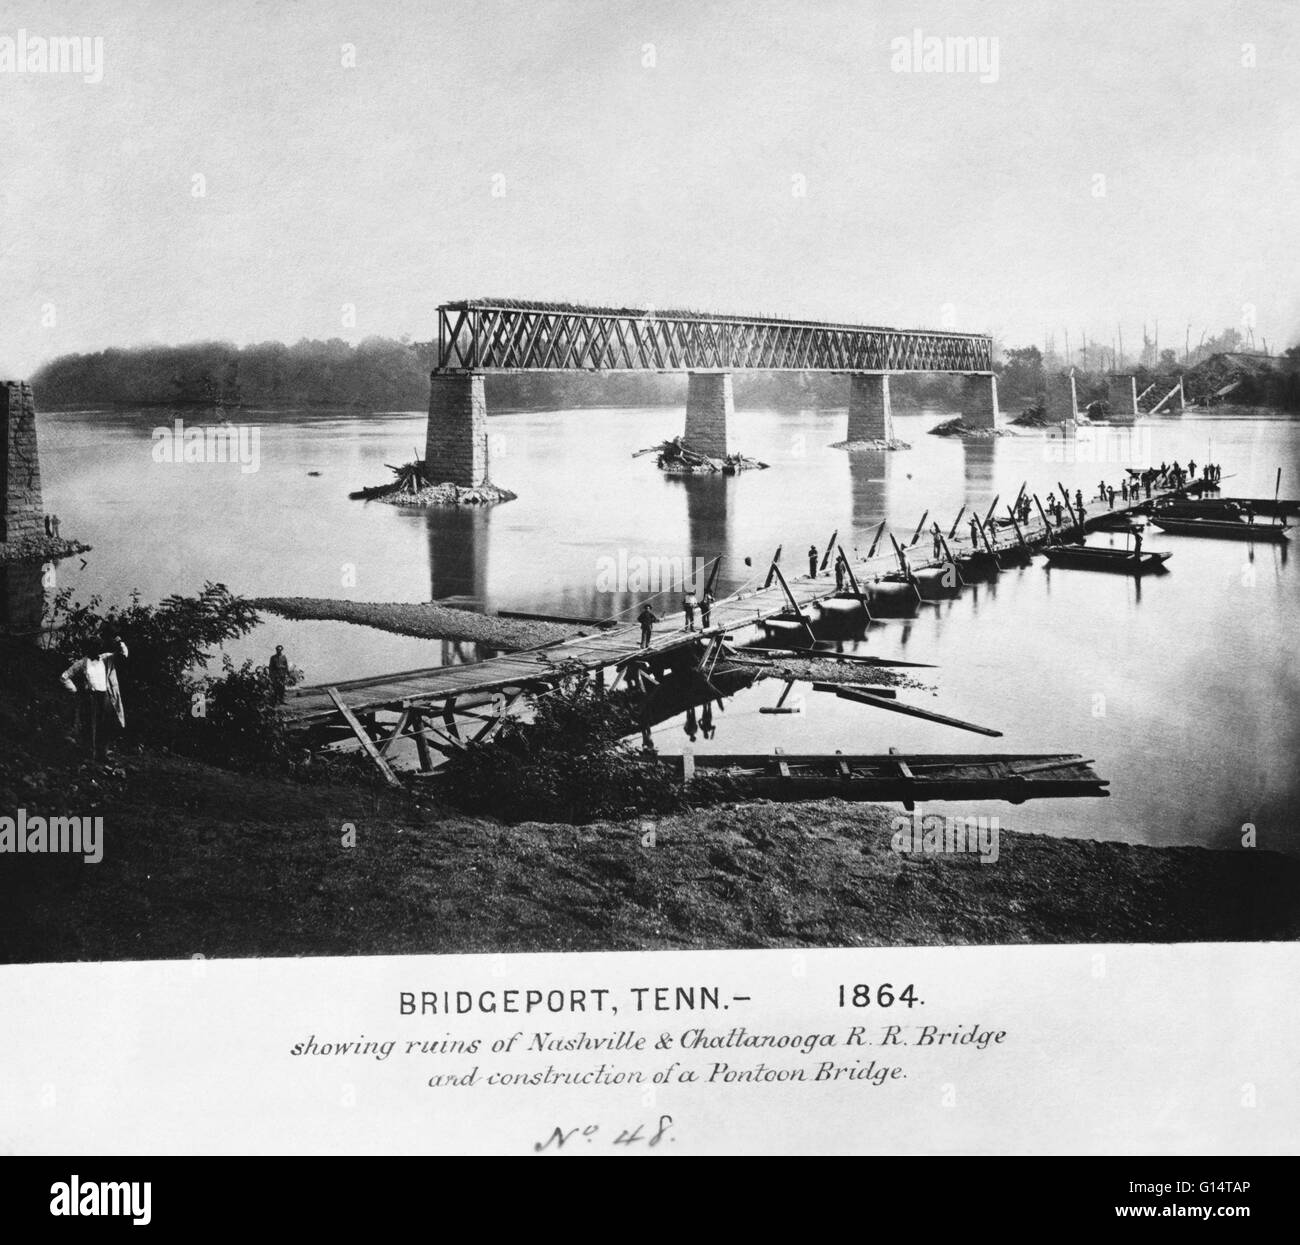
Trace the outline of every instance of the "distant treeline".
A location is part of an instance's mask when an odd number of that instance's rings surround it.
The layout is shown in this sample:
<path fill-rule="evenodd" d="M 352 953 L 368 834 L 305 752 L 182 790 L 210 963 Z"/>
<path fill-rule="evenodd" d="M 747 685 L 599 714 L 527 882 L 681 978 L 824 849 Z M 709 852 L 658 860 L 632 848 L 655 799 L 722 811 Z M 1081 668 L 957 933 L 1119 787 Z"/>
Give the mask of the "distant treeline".
<path fill-rule="evenodd" d="M 43 366 L 31 379 L 41 406 L 126 405 L 322 406 L 376 409 L 421 409 L 427 406 L 433 351 L 429 344 L 375 337 L 353 345 L 338 339 L 300 341 L 292 345 L 273 342 L 240 347 L 228 342 L 206 342 L 177 346 L 145 346 L 62 356 Z M 681 374 L 556 372 L 488 375 L 487 396 L 490 410 L 676 404 L 684 401 L 686 379 Z M 739 404 L 789 409 L 847 404 L 847 378 L 819 373 L 737 373 L 733 383 Z M 895 402 L 900 406 L 950 400 L 957 394 L 956 379 L 942 375 L 894 379 Z"/>
<path fill-rule="evenodd" d="M 320 406 L 411 410 L 427 407 L 433 345 L 373 336 L 353 345 L 340 339 L 300 341 L 292 345 L 270 342 L 240 347 L 228 342 L 205 342 L 179 346 L 145 346 L 62 356 L 45 365 L 31 379 L 41 406 L 126 405 Z M 488 375 L 487 394 L 489 410 L 679 404 L 684 401 L 685 379 L 681 374 L 560 372 Z M 735 373 L 734 388 L 738 405 L 780 409 L 821 408 L 847 405 L 847 378 L 828 373 Z M 1231 400 L 1300 410 L 1300 347 L 1251 369 Z M 1060 361 L 1032 347 L 1008 350 L 999 364 L 1001 405 L 1010 412 L 1041 402 L 1047 376 Z M 1165 351 L 1151 364 L 1136 367 L 1138 386 L 1170 387 L 1186 374 L 1189 400 L 1200 400 L 1223 384 L 1222 355 L 1189 369 L 1179 365 L 1172 351 Z M 891 377 L 891 392 L 896 409 L 960 406 L 960 377 L 928 375 Z M 1105 398 L 1106 370 L 1076 371 L 1081 404 Z"/>
<path fill-rule="evenodd" d="M 63 356 L 40 368 L 31 381 L 42 406 L 100 405 L 302 405 L 359 406 L 381 409 L 418 407 L 426 404 L 432 349 L 390 339 L 369 338 L 354 346 L 337 338 L 326 341 L 304 339 L 293 345 L 271 342 L 239 347 L 229 342 L 203 342 L 177 346 L 145 346 Z"/>

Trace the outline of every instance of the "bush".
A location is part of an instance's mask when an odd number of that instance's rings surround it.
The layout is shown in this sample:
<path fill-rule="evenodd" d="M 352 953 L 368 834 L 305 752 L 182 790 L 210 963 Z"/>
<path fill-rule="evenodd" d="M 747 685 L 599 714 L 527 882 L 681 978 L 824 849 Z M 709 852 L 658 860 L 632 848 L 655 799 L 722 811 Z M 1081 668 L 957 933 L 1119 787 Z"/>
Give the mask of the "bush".
<path fill-rule="evenodd" d="M 639 721 L 629 701 L 595 684 L 581 668 L 569 667 L 556 688 L 535 697 L 532 721 L 508 718 L 493 740 L 455 753 L 448 759 L 440 794 L 465 811 L 489 813 L 508 821 L 537 820 L 580 823 L 602 818 L 617 819 L 644 813 L 668 813 L 688 807 L 682 787 L 625 740 L 639 730 Z M 697 780 L 691 787 L 692 803 L 727 795 L 724 782 Z"/>
<path fill-rule="evenodd" d="M 252 605 L 221 584 L 207 583 L 197 597 L 170 596 L 156 606 L 143 605 L 135 592 L 128 607 L 101 612 L 98 595 L 84 604 L 71 602 L 68 589 L 56 594 L 49 622 L 56 628 L 54 650 L 67 665 L 78 659 L 87 640 L 108 649 L 117 637 L 129 648 L 119 674 L 126 714 L 128 737 L 221 763 L 263 767 L 283 767 L 292 751 L 275 710 L 275 691 L 267 669 L 246 661 L 237 668 L 228 655 L 223 657 L 223 673 L 218 679 L 206 673 L 215 647 L 249 633 L 261 620 Z M 301 681 L 301 671 L 290 671 L 289 685 Z"/>

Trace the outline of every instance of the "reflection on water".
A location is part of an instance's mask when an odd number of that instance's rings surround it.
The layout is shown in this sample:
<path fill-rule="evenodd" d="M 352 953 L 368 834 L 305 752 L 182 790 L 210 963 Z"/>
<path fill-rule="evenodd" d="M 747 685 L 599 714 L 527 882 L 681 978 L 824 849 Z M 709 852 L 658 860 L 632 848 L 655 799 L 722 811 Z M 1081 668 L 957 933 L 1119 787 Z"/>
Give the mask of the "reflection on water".
<path fill-rule="evenodd" d="M 864 554 L 882 517 L 903 540 L 926 512 L 947 531 L 963 506 L 985 513 L 994 497 L 1082 488 L 1089 497 L 1100 477 L 1118 482 L 1124 466 L 1169 460 L 1223 463 L 1227 494 L 1271 496 L 1278 466 L 1285 496 L 1300 493 L 1300 427 L 1289 419 L 1228 415 L 1157 418 L 1127 429 L 1080 429 L 1065 439 L 1027 428 L 1018 436 L 976 441 L 928 436 L 942 413 L 895 417 L 911 451 L 850 453 L 828 447 L 844 436 L 844 411 L 742 411 L 740 447 L 772 468 L 735 477 L 666 477 L 632 451 L 681 431 L 681 410 L 654 408 L 525 413 L 493 417 L 494 478 L 520 499 L 490 510 L 420 512 L 346 499 L 350 490 L 390 478 L 384 463 L 404 459 L 424 435 L 422 413 L 259 412 L 262 452 L 258 473 L 223 464 L 156 464 L 149 431 L 171 412 L 41 414 L 47 508 L 63 516 L 65 533 L 95 546 L 93 554 L 59 565 L 58 584 L 120 600 L 134 587 L 150 602 L 216 580 L 245 595 L 292 595 L 406 602 L 453 598 L 488 608 L 629 619 L 648 598 L 661 613 L 677 607 L 683 576 L 720 558 L 719 595 L 761 581 L 778 545 L 786 567 L 802 570 L 809 543 L 822 547 L 834 530 L 847 550 Z M 696 747 L 756 752 L 777 746 L 848 751 L 1078 751 L 1112 781 L 1111 800 L 1043 802 L 1006 812 L 1003 824 L 1140 841 L 1234 844 L 1249 821 L 1263 846 L 1296 845 L 1297 750 L 1296 581 L 1285 549 L 1150 533 L 1145 547 L 1173 551 L 1169 574 L 1147 581 L 1032 565 L 1011 569 L 843 641 L 848 648 L 932 663 L 937 694 L 905 692 L 927 708 L 1001 729 L 1002 739 L 986 739 L 800 689 L 807 711 L 797 716 L 758 715 L 777 696 L 770 681 L 738 693 L 704 732 L 696 708 Z M 473 648 L 391 636 L 343 624 L 270 621 L 238 653 L 262 659 L 280 642 L 313 683 L 473 658 Z M 2 599 L 14 617 L 31 617 L 31 574 L 9 570 Z M 691 722 L 681 711 L 653 730 L 657 746 L 671 751 L 689 738 Z"/>

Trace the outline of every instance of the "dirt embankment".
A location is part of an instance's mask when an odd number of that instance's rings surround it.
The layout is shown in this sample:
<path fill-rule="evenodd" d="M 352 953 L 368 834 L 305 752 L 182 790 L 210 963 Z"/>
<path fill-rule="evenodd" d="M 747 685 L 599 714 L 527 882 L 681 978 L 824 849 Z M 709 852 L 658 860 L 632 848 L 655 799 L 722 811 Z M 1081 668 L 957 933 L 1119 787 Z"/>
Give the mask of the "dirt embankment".
<path fill-rule="evenodd" d="M 1300 860 L 1270 852 L 1140 847 L 1003 832 L 996 863 L 982 865 L 974 855 L 904 855 L 892 849 L 896 809 L 829 801 L 805 804 L 733 803 L 653 820 L 653 846 L 647 846 L 646 819 L 579 826 L 530 823 L 508 826 L 439 809 L 432 795 L 234 773 L 185 758 L 124 750 L 111 766 L 89 766 L 66 734 L 67 702 L 57 696 L 57 665 L 28 650 L 0 650 L 0 815 L 103 816 L 103 861 L 94 865 L 69 856 L 0 854 L 0 962 L 275 955 L 1056 942 L 1279 939 L 1300 937 Z M 1031 805 L 1013 816 L 1024 828 L 1034 825 Z"/>
<path fill-rule="evenodd" d="M 104 859 L 96 866 L 54 857 L 5 857 L 0 955 L 4 961 L 283 955 L 685 948 L 1272 939 L 1300 936 L 1300 861 L 1271 853 L 1137 847 L 1004 832 L 997 862 L 983 866 L 975 856 L 904 856 L 891 848 L 893 810 L 841 803 L 728 805 L 658 820 L 648 848 L 645 822 L 506 826 L 417 806 L 405 797 L 326 787 L 310 788 L 216 771 L 174 758 L 128 760 L 104 797 Z M 348 826 L 355 826 L 355 846 L 344 845 Z"/>

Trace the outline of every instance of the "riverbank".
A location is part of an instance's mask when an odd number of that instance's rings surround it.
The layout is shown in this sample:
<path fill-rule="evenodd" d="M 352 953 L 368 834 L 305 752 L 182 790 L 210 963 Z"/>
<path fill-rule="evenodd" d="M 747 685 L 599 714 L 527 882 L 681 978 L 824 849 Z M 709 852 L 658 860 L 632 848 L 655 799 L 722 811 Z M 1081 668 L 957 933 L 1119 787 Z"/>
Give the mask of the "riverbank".
<path fill-rule="evenodd" d="M 0 646 L 0 814 L 103 816 L 102 861 L 32 853 L 0 855 L 0 962 L 509 951 L 1281 939 L 1300 938 L 1300 859 L 1268 851 L 1137 846 L 1033 834 L 1036 807 L 987 806 L 1003 823 L 995 864 L 970 855 L 905 855 L 892 847 L 899 809 L 831 800 L 805 804 L 729 803 L 669 816 L 575 826 L 530 822 L 510 826 L 439 807 L 436 785 L 394 790 L 319 775 L 306 782 L 225 770 L 192 759 L 124 748 L 109 765 L 90 765 L 68 733 L 70 707 L 57 687 L 57 661 L 19 645 Z"/>
<path fill-rule="evenodd" d="M 253 607 L 293 620 L 342 621 L 418 638 L 472 641 L 501 652 L 519 651 L 562 641 L 592 629 L 534 620 L 503 619 L 469 610 L 457 609 L 432 603 L 382 603 L 303 597 L 264 597 L 251 600 Z"/>
<path fill-rule="evenodd" d="M 175 757 L 128 757 L 111 770 L 79 772 L 80 794 L 5 790 L 6 807 L 101 809 L 105 819 L 102 863 L 44 856 L 7 857 L 0 881 L 0 959 L 8 962 L 295 955 L 397 954 L 510 951 L 1280 939 L 1300 937 L 1300 860 L 1268 852 L 1142 847 L 1002 832 L 997 863 L 984 865 L 974 856 L 910 856 L 892 850 L 892 823 L 899 810 L 829 801 L 802 805 L 727 805 L 656 820 L 653 847 L 645 847 L 646 822 L 507 826 L 445 812 L 404 794 L 292 783 L 229 773 Z M 1017 822 L 1032 826 L 1032 812 L 1014 812 Z"/>
<path fill-rule="evenodd" d="M 91 546 L 61 537 L 45 536 L 34 536 L 18 541 L 0 543 L 0 566 L 28 562 L 56 561 L 60 559 L 90 552 Z"/>

